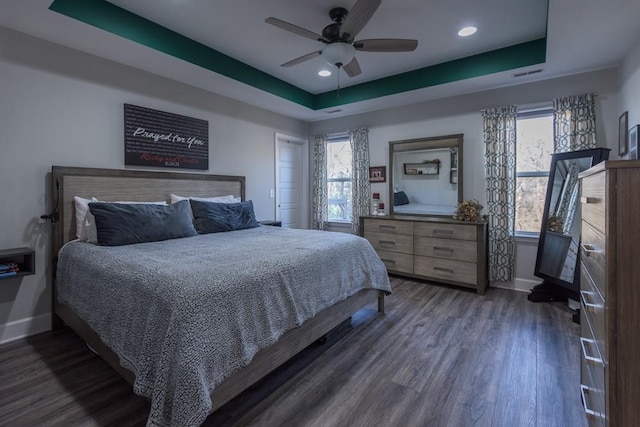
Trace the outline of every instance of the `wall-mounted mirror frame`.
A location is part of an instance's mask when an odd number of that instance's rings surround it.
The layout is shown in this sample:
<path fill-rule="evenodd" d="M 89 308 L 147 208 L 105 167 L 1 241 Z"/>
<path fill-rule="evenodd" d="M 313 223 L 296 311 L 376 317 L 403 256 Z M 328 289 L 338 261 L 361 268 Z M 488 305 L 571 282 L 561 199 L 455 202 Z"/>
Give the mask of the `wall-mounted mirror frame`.
<path fill-rule="evenodd" d="M 552 301 L 567 298 L 579 300 L 580 283 L 579 260 L 579 247 L 581 235 L 581 217 L 578 174 L 608 158 L 610 149 L 602 148 L 552 154 L 551 164 L 546 194 L 534 274 L 545 281 L 535 286 L 527 298 L 533 302 Z"/>
<path fill-rule="evenodd" d="M 394 215 L 421 215 L 450 217 L 455 213 L 456 205 L 463 201 L 463 134 L 450 135 L 393 141 L 389 141 L 389 214 Z M 439 164 L 437 168 L 433 167 L 436 160 Z"/>

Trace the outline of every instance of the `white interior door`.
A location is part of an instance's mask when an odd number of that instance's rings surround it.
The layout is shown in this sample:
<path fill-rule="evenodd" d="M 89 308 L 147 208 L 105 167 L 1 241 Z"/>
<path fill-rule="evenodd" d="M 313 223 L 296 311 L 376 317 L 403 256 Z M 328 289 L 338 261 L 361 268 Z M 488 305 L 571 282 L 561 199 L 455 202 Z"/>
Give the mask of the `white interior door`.
<path fill-rule="evenodd" d="M 308 228 L 307 214 L 306 185 L 305 163 L 308 141 L 299 138 L 276 134 L 276 220 L 282 221 L 282 227 L 295 228 Z"/>

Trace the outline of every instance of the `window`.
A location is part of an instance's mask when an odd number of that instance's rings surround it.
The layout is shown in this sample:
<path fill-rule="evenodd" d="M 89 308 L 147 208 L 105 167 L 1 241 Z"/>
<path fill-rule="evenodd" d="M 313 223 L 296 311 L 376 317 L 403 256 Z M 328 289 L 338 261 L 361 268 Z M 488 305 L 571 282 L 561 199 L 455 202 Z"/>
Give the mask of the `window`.
<path fill-rule="evenodd" d="M 515 227 L 516 233 L 522 234 L 539 233 L 542 219 L 551 159 L 554 150 L 553 141 L 553 113 L 551 109 L 518 113 L 517 119 L 516 154 L 516 212 Z"/>
<path fill-rule="evenodd" d="M 342 137 L 330 139 L 327 144 L 327 178 L 328 220 L 331 222 L 350 222 L 352 210 L 352 154 L 350 142 L 347 136 L 340 136 Z"/>

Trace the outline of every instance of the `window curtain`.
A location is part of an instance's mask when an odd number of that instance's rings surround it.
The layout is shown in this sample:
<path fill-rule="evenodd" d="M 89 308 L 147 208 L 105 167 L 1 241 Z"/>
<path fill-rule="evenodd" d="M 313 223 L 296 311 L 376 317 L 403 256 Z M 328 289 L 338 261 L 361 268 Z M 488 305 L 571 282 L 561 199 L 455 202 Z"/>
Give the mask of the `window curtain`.
<path fill-rule="evenodd" d="M 483 134 L 485 146 L 485 166 L 487 190 L 487 206 L 489 221 L 489 278 L 493 281 L 511 281 L 514 272 L 515 234 L 516 153 L 516 128 L 517 106 L 507 106 L 502 108 L 490 109 L 482 111 L 483 119 Z"/>
<path fill-rule="evenodd" d="M 558 153 L 588 149 L 596 148 L 596 120 L 594 98 L 594 94 L 583 94 L 567 97 L 554 99 L 553 104 L 554 152 Z"/>
<path fill-rule="evenodd" d="M 584 94 L 567 97 L 554 99 L 553 106 L 554 152 L 558 153 L 575 151 L 596 148 L 596 120 L 594 94 Z M 568 233 L 572 227 L 578 202 L 578 178 L 579 170 L 578 165 L 572 164 L 568 171 L 566 179 L 567 183 L 563 190 L 566 194 L 562 195 L 561 202 L 557 208 L 555 215 L 563 219 L 563 232 Z"/>
<path fill-rule="evenodd" d="M 359 234 L 359 227 L 360 217 L 370 213 L 370 208 L 369 155 L 368 128 L 362 128 L 349 131 L 349 137 L 352 154 L 352 206 L 351 229 L 351 234 Z"/>
<path fill-rule="evenodd" d="M 313 198 L 312 205 L 313 215 L 312 228 L 319 230 L 328 230 L 328 211 L 327 188 L 327 135 L 319 135 L 314 137 L 313 156 Z"/>

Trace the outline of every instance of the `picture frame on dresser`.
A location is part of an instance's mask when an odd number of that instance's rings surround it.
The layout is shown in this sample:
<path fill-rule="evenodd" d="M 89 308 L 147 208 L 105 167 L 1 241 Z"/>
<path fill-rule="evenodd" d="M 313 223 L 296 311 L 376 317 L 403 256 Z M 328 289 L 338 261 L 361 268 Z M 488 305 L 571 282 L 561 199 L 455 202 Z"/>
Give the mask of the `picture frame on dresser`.
<path fill-rule="evenodd" d="M 628 150 L 628 111 L 625 111 L 619 118 L 619 131 L 618 140 L 619 138 L 618 144 L 619 142 L 618 152 L 619 156 L 627 155 Z"/>
<path fill-rule="evenodd" d="M 640 130 L 640 125 L 636 125 L 629 130 L 628 135 L 628 160 L 638 160 L 638 141 Z"/>

